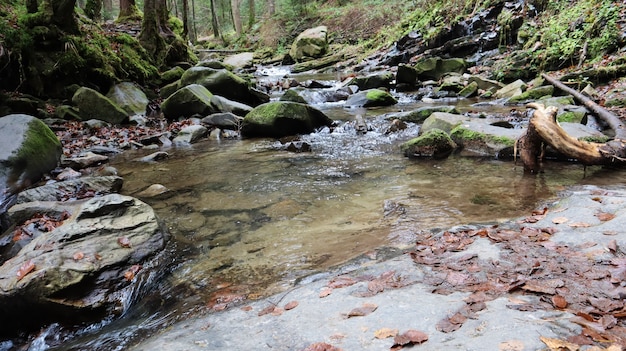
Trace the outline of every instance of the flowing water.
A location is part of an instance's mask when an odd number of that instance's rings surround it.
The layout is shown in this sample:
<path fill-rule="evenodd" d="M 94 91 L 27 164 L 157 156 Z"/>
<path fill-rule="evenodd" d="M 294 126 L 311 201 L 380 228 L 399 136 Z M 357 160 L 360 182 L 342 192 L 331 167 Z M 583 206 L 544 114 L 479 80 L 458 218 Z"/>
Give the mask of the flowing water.
<path fill-rule="evenodd" d="M 335 104 L 318 106 L 339 123 L 337 128 L 325 130 L 300 138 L 311 145 L 312 152 L 294 153 L 286 151 L 280 142 L 268 139 L 236 140 L 210 139 L 189 147 L 176 147 L 165 150 L 171 155 L 167 160 L 156 163 L 141 163 L 133 160 L 153 151 L 128 152 L 111 161 L 125 179 L 123 193 L 133 195 L 153 184 L 162 184 L 171 190 L 160 197 L 143 199 L 156 210 L 172 234 L 176 249 L 174 268 L 164 281 L 125 316 L 108 324 L 92 326 L 71 342 L 62 343 L 59 349 L 102 350 L 124 349 L 131 343 L 177 321 L 199 313 L 213 313 L 210 308 L 219 302 L 237 301 L 244 296 L 251 299 L 286 290 L 298 280 L 364 254 L 372 254 L 377 247 L 410 247 L 417 232 L 476 222 L 494 222 L 524 215 L 568 186 L 579 184 L 622 184 L 623 173 L 588 167 L 585 178 L 582 165 L 550 162 L 545 173 L 534 176 L 524 175 L 521 166 L 514 166 L 513 162 L 488 159 L 452 157 L 445 160 L 417 160 L 405 158 L 400 151 L 400 144 L 417 134 L 418 126 L 411 126 L 402 132 L 385 135 L 384 130 L 389 123 L 383 118 L 386 113 L 417 108 L 417 104 L 401 104 L 389 109 L 352 111 Z M 357 113 L 363 114 L 373 130 L 365 134 L 358 134 L 351 123 Z M 42 334 L 44 338 L 54 334 L 54 325 L 52 331 Z M 466 104 L 459 109 L 476 109 Z"/>

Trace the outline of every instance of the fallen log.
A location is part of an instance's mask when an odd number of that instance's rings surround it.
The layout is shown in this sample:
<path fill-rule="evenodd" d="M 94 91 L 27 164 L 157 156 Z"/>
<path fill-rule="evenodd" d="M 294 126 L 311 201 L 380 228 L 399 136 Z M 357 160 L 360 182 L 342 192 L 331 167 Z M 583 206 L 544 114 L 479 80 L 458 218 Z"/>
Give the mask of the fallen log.
<path fill-rule="evenodd" d="M 572 137 L 565 132 L 556 121 L 557 108 L 551 107 L 545 108 L 542 104 L 532 103 L 526 106 L 535 109 L 526 132 L 519 140 L 520 157 L 524 165 L 524 171 L 533 173 L 540 172 L 540 164 L 537 160 L 541 158 L 543 147 L 548 145 L 568 158 L 575 159 L 584 165 L 620 165 L 626 163 L 626 130 L 621 120 L 616 116 L 603 108 L 584 95 L 566 86 L 559 81 L 543 73 L 545 79 L 556 87 L 571 95 L 599 118 L 605 121 L 615 133 L 615 139 L 605 143 L 597 143 L 582 141 Z"/>

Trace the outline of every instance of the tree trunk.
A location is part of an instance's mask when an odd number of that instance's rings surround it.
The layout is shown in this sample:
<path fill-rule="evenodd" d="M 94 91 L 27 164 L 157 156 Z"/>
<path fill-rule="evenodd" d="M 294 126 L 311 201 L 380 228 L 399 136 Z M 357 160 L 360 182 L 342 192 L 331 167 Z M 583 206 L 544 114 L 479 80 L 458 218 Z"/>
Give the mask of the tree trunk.
<path fill-rule="evenodd" d="M 249 0 L 248 5 L 249 5 L 248 22 L 248 30 L 251 31 L 255 23 L 255 4 L 254 0 Z"/>
<path fill-rule="evenodd" d="M 79 31 L 77 22 L 74 13 L 74 8 L 76 4 L 76 0 L 44 0 L 43 7 L 44 7 L 44 11 L 49 13 L 51 23 L 55 24 L 63 31 L 70 33 L 78 33 Z"/>
<path fill-rule="evenodd" d="M 191 42 L 195 44 L 196 42 L 197 44 L 197 31 L 196 24 L 195 5 L 195 0 L 191 0 L 192 2 L 192 27 L 193 29 L 190 38 Z"/>
<path fill-rule="evenodd" d="M 242 34 L 242 26 L 240 8 L 240 0 L 231 0 L 231 5 L 233 21 L 234 26 L 237 37 L 240 37 Z"/>
<path fill-rule="evenodd" d="M 103 0 L 103 19 L 105 20 L 109 20 L 113 19 L 113 1 L 111 0 Z"/>
<path fill-rule="evenodd" d="M 182 0 L 182 12 L 183 30 L 182 34 L 183 38 L 188 39 L 189 35 L 189 27 L 188 22 L 189 24 L 188 11 L 188 0 Z"/>
<path fill-rule="evenodd" d="M 626 131 L 623 124 L 618 117 L 605 110 L 590 99 L 551 77 L 544 74 L 544 78 L 556 87 L 572 95 L 601 119 L 608 123 L 615 133 L 615 138 L 607 143 L 596 143 L 581 141 L 572 137 L 565 132 L 556 121 L 557 108 L 551 107 L 545 108 L 542 104 L 532 103 L 527 106 L 536 109 L 531 118 L 526 133 L 519 139 L 520 151 L 520 156 L 524 164 L 525 171 L 534 173 L 541 170 L 537 161 L 543 147 L 548 144 L 558 152 L 585 165 L 613 165 L 626 163 Z"/>
<path fill-rule="evenodd" d="M 166 43 L 160 32 L 161 26 L 157 8 L 162 0 L 144 0 L 144 14 L 140 33 L 138 39 L 141 44 L 146 50 L 150 56 L 157 57 L 158 54 L 163 52 L 166 46 Z"/>
<path fill-rule="evenodd" d="M 92 20 L 97 22 L 101 19 L 102 5 L 102 0 L 87 0 L 84 11 L 86 16 Z"/>
<path fill-rule="evenodd" d="M 139 10 L 138 9 L 135 0 L 120 0 L 120 11 L 118 15 L 118 21 L 123 21 L 129 19 L 136 19 L 140 18 Z"/>
<path fill-rule="evenodd" d="M 267 0 L 268 13 L 270 17 L 274 15 L 276 10 L 275 3 L 275 1 L 273 0 Z"/>
<path fill-rule="evenodd" d="M 220 30 L 219 25 L 217 14 L 215 8 L 216 8 L 215 4 L 215 0 L 210 0 L 210 5 L 212 21 L 212 25 L 213 33 L 215 38 L 221 38 Z"/>

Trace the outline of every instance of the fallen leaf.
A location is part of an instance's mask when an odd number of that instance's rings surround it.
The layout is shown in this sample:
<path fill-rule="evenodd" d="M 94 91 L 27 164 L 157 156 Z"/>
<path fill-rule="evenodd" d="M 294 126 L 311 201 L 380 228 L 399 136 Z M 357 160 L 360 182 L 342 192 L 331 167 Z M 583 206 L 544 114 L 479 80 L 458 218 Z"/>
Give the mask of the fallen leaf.
<path fill-rule="evenodd" d="M 562 351 L 566 350 L 573 351 L 577 351 L 580 349 L 579 345 L 568 342 L 563 340 L 541 336 L 540 335 L 540 340 L 546 344 L 551 351 Z"/>
<path fill-rule="evenodd" d="M 555 224 L 561 224 L 566 223 L 569 219 L 565 217 L 556 217 L 552 219 L 552 222 Z"/>
<path fill-rule="evenodd" d="M 449 333 L 457 330 L 461 328 L 462 324 L 456 324 L 451 322 L 448 318 L 445 318 L 441 320 L 436 324 L 436 329 L 441 332 L 445 333 Z"/>
<path fill-rule="evenodd" d="M 124 278 L 128 281 L 132 281 L 139 270 L 141 270 L 142 266 L 140 265 L 132 265 L 129 270 L 124 273 Z"/>
<path fill-rule="evenodd" d="M 566 308 L 568 304 L 566 300 L 563 296 L 559 295 L 554 295 L 551 300 L 553 305 L 557 308 L 562 309 Z"/>
<path fill-rule="evenodd" d="M 282 315 L 284 311 L 283 309 L 279 307 L 275 307 L 271 313 L 272 316 L 278 316 Z"/>
<path fill-rule="evenodd" d="M 378 305 L 369 303 L 365 303 L 360 307 L 358 307 L 352 310 L 347 314 L 347 318 L 362 316 L 366 316 L 373 312 L 377 309 Z"/>
<path fill-rule="evenodd" d="M 610 252 L 615 253 L 617 252 L 618 248 L 616 240 L 612 240 L 607 244 L 607 248 L 608 248 Z"/>
<path fill-rule="evenodd" d="M 398 329 L 383 328 L 378 330 L 374 333 L 376 339 L 383 339 L 387 338 L 394 337 L 399 334 L 398 333 Z"/>
<path fill-rule="evenodd" d="M 331 288 L 325 288 L 320 292 L 319 297 L 322 298 L 326 297 L 330 295 L 331 295 L 333 289 Z"/>
<path fill-rule="evenodd" d="M 322 343 L 317 343 L 310 345 L 302 351 L 341 351 L 341 349 L 335 347 L 329 344 L 321 342 Z"/>
<path fill-rule="evenodd" d="M 276 307 L 275 305 L 270 305 L 258 312 L 258 316 L 261 316 L 272 313 Z"/>
<path fill-rule="evenodd" d="M 126 237 L 119 237 L 117 240 L 118 244 L 122 247 L 125 248 L 129 248 L 131 247 L 131 243 L 130 240 Z"/>
<path fill-rule="evenodd" d="M 556 291 L 555 292 L 556 288 L 563 287 L 565 283 L 560 279 L 538 279 L 534 280 L 530 280 L 525 283 L 521 288 L 524 290 L 534 292 L 549 294 L 553 295 Z"/>
<path fill-rule="evenodd" d="M 291 301 L 284 306 L 284 310 L 291 310 L 295 308 L 299 305 L 299 302 L 297 301 Z"/>
<path fill-rule="evenodd" d="M 609 221 L 615 218 L 615 215 L 611 213 L 601 212 L 599 212 L 594 215 L 601 221 Z"/>
<path fill-rule="evenodd" d="M 251 311 L 253 309 L 252 307 L 248 305 L 249 306 L 245 306 L 241 307 L 241 310 L 247 312 Z"/>
<path fill-rule="evenodd" d="M 31 273 L 35 268 L 35 264 L 31 261 L 33 260 L 29 260 L 27 261 L 21 265 L 16 274 L 17 278 L 17 282 L 24 278 L 27 274 Z"/>
<path fill-rule="evenodd" d="M 426 333 L 416 330 L 409 330 L 394 337 L 394 344 L 392 347 L 408 345 L 413 344 L 420 344 L 428 340 L 428 336 Z"/>
<path fill-rule="evenodd" d="M 75 254 L 74 252 L 73 258 L 75 261 L 79 261 L 83 259 L 84 257 L 84 253 L 82 252 L 76 252 Z"/>
<path fill-rule="evenodd" d="M 356 280 L 348 276 L 338 276 L 340 277 L 336 277 L 329 281 L 327 285 L 327 287 L 334 289 L 342 288 L 353 285 L 357 282 Z"/>
<path fill-rule="evenodd" d="M 569 226 L 573 228 L 587 228 L 591 226 L 589 223 L 583 222 L 574 222 L 569 224 Z"/>

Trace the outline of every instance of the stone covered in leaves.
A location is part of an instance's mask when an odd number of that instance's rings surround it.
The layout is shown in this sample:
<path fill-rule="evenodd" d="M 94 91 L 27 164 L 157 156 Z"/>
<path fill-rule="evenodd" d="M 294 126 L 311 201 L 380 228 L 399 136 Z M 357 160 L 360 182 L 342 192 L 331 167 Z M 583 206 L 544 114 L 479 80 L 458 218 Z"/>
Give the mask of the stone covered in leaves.
<path fill-rule="evenodd" d="M 405 143 L 402 147 L 405 156 L 410 157 L 423 157 L 439 159 L 448 157 L 457 147 L 447 133 L 438 129 L 432 129 L 426 133 Z"/>
<path fill-rule="evenodd" d="M 281 137 L 299 134 L 307 134 L 313 132 L 317 128 L 324 126 L 330 126 L 333 121 L 322 112 L 308 105 L 298 103 L 281 101 L 277 101 L 258 106 L 245 116 L 242 125 L 241 133 L 243 137 Z"/>
<path fill-rule="evenodd" d="M 21 114 L 7 115 L 0 118 L 0 194 L 13 193 L 39 180 L 42 175 L 56 167 L 62 153 L 61 143 L 52 131 L 40 120 L 32 116 Z"/>
<path fill-rule="evenodd" d="M 151 207 L 135 198 L 114 194 L 110 194 L 84 202 L 70 203 L 48 202 L 52 210 L 58 206 L 66 207 L 71 216 L 62 223 L 44 223 L 41 231 L 32 236 L 21 236 L 16 232 L 13 239 L 23 243 L 23 247 L 14 255 L 0 266 L 0 312 L 4 320 L 11 320 L 11 325 L 4 325 L 2 332 L 6 332 L 38 328 L 51 321 L 75 324 L 82 321 L 91 321 L 123 313 L 157 276 L 166 270 L 161 267 L 154 269 L 169 237 Z M 37 212 L 43 203 L 35 203 Z"/>

